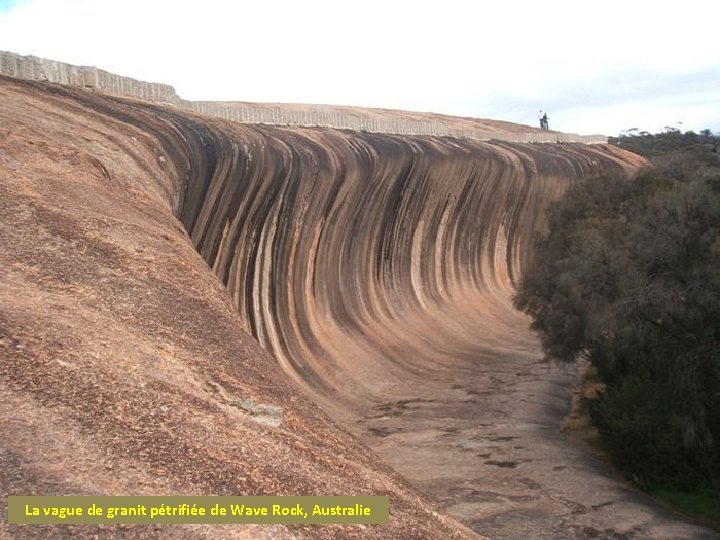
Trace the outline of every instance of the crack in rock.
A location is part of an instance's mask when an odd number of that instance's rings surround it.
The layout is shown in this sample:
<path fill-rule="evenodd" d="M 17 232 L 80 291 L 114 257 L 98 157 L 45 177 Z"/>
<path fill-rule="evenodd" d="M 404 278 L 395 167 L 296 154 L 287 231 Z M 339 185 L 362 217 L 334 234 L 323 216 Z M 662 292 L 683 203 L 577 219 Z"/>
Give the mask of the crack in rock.
<path fill-rule="evenodd" d="M 248 415 L 251 419 L 259 423 L 273 427 L 279 427 L 283 421 L 283 412 L 281 407 L 272 404 L 258 403 L 247 397 L 238 397 L 218 383 L 207 379 L 206 383 L 217 395 L 223 403 L 237 408 Z"/>

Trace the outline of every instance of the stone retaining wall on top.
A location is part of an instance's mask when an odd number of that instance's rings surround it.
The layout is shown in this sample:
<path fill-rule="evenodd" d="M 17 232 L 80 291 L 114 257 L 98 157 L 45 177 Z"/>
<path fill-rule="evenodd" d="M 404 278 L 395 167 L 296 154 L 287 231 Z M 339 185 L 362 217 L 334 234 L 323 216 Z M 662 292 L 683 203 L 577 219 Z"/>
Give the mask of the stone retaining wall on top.
<path fill-rule="evenodd" d="M 172 105 L 203 114 L 239 122 L 299 126 L 315 126 L 390 134 L 411 135 L 446 136 L 484 140 L 498 140 L 527 143 L 556 143 L 569 142 L 589 144 L 602 144 L 607 142 L 607 137 L 599 135 L 582 135 L 554 132 L 529 131 L 525 133 L 491 133 L 482 130 L 454 128 L 440 121 L 413 121 L 394 118 L 382 119 L 357 113 L 343 113 L 334 111 L 260 106 L 254 107 L 250 104 L 225 102 L 190 101 L 181 99 L 171 85 L 146 82 L 114 74 L 90 66 L 76 66 L 52 60 L 0 51 L 0 74 L 23 79 L 44 81 L 74 86 L 119 96 Z"/>

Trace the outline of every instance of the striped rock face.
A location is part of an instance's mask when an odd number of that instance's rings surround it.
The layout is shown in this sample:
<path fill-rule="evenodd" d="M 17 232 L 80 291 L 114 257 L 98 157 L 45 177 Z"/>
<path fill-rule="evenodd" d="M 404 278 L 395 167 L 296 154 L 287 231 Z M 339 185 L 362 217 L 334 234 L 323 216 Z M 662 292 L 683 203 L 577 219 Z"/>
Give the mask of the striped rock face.
<path fill-rule="evenodd" d="M 571 538 L 634 531 L 635 536 L 699 537 L 704 531 L 668 516 L 606 474 L 593 460 L 561 439 L 558 425 L 567 405 L 570 374 L 547 368 L 525 317 L 512 309 L 510 298 L 526 264 L 532 235 L 543 228 L 545 209 L 574 182 L 604 171 L 630 172 L 644 163 L 636 156 L 605 145 L 531 144 L 234 123 L 168 107 L 49 84 L 0 77 L 0 424 L 0 489 L 5 494 L 390 495 L 392 520 L 387 526 L 128 528 L 110 533 L 125 538 L 165 537 L 464 538 L 479 532 L 498 538 Z M 2 521 L 0 533 L 20 537 L 69 535 L 90 538 L 99 531 L 90 527 L 19 528 Z"/>

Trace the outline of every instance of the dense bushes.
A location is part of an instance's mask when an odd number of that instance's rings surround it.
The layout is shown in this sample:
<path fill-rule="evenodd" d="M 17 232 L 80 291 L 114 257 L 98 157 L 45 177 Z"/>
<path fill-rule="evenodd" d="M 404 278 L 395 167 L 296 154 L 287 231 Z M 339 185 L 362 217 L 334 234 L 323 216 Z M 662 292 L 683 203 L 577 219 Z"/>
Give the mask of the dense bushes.
<path fill-rule="evenodd" d="M 676 489 L 720 488 L 720 167 L 716 167 L 718 138 L 711 135 L 687 136 L 671 130 L 664 134 L 621 137 L 622 147 L 644 148 L 653 165 L 633 179 L 606 177 L 592 179 L 570 188 L 564 199 L 550 208 L 547 234 L 538 239 L 532 262 L 515 297 L 516 306 L 531 315 L 547 355 L 569 362 L 580 356 L 591 360 L 607 389 L 592 407 L 592 416 L 616 464 L 644 488 L 669 487 Z"/>

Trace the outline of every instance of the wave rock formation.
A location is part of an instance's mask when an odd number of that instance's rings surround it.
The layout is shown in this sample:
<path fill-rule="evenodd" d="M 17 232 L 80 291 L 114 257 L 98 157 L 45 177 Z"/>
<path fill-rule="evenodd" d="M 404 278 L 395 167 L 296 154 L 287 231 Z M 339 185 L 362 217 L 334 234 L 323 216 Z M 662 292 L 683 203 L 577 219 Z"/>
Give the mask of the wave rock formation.
<path fill-rule="evenodd" d="M 4 494 L 84 494 L 389 494 L 392 520 L 388 526 L 262 527 L 152 529 L 132 526 L 122 536 L 207 537 L 299 537 L 460 538 L 479 532 L 498 538 L 569 538 L 635 531 L 636 536 L 698 537 L 704 531 L 670 517 L 621 485 L 590 458 L 561 441 L 558 424 L 566 406 L 569 375 L 547 369 L 526 318 L 511 308 L 510 296 L 526 265 L 532 235 L 543 227 L 544 211 L 572 183 L 605 170 L 630 171 L 643 163 L 638 157 L 607 145 L 535 144 L 244 124 L 201 116 L 171 107 L 118 98 L 52 84 L 0 77 L 0 221 L 0 397 L 0 480 Z M 90 527 L 22 528 L 1 524 L 0 529 L 18 537 L 97 534 Z M 413 484 L 414 488 L 363 446 L 356 435 Z M 469 528 L 435 509 L 438 504 Z"/>

